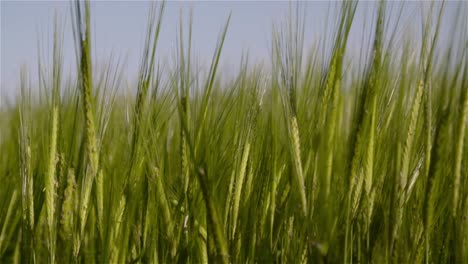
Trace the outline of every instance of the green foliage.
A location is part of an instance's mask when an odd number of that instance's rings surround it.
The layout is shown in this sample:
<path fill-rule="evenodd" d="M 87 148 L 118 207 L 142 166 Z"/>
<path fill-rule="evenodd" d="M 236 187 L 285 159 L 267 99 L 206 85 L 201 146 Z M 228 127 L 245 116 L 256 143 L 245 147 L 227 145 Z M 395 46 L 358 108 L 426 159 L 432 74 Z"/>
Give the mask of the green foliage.
<path fill-rule="evenodd" d="M 14 106 L 0 111 L 0 262 L 29 263 L 207 263 L 355 263 L 468 263 L 468 145 L 467 35 L 461 35 L 463 16 L 455 17 L 453 34 L 440 45 L 439 34 L 443 5 L 433 4 L 423 22 L 423 35 L 419 46 L 411 37 L 406 39 L 390 18 L 385 2 L 378 3 L 369 36 L 370 50 L 361 49 L 363 66 L 347 62 L 348 40 L 358 6 L 356 2 L 342 2 L 329 40 L 310 48 L 304 46 L 305 19 L 300 4 L 291 10 L 289 21 L 273 31 L 271 66 L 251 64 L 247 54 L 242 57 L 239 70 L 230 79 L 218 70 L 231 16 L 222 27 L 208 73 L 201 74 L 192 54 L 192 12 L 186 37 L 181 13 L 174 68 L 168 69 L 156 49 L 163 22 L 165 3 L 151 5 L 135 96 L 122 97 L 116 91 L 122 83 L 120 65 L 112 60 L 103 70 L 94 67 L 91 53 L 91 13 L 89 2 L 75 2 L 72 10 L 78 69 L 77 80 L 62 81 L 62 30 L 56 20 L 51 76 L 47 76 L 47 66 L 39 62 L 39 83 L 32 85 L 25 70 L 21 71 L 19 100 Z M 45 93 L 37 98 L 31 93 L 37 88 Z"/>

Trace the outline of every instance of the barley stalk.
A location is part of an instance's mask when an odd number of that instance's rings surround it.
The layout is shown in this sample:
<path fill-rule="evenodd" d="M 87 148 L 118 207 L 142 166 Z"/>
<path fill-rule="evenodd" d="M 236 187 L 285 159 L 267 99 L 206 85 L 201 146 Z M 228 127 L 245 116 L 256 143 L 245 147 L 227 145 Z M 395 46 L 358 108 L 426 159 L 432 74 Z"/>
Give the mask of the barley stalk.
<path fill-rule="evenodd" d="M 468 95 L 467 89 L 464 89 L 462 97 L 463 98 L 462 102 L 461 111 L 459 115 L 458 127 L 456 143 L 456 147 L 454 171 L 454 187 L 452 205 L 452 216 L 455 218 L 457 214 L 460 192 L 460 186 L 462 169 L 463 151 L 465 132 L 466 123 L 468 118 Z"/>
<path fill-rule="evenodd" d="M 373 175 L 374 157 L 375 153 L 374 152 L 375 130 L 376 124 L 375 126 L 376 112 L 376 100 L 375 97 L 372 103 L 371 122 L 369 127 L 370 131 L 368 140 L 369 140 L 367 152 L 367 156 L 365 170 L 365 188 L 367 199 L 367 224 L 370 225 L 371 218 L 372 214 L 375 193 L 373 193 Z"/>
<path fill-rule="evenodd" d="M 103 217 L 104 211 L 104 178 L 102 169 L 101 168 L 96 176 L 96 198 L 97 206 L 96 204 L 98 223 L 98 227 L 101 238 L 103 238 L 104 226 L 103 227 L 104 221 L 104 215 Z"/>
<path fill-rule="evenodd" d="M 208 186 L 207 177 L 206 173 L 204 169 L 198 169 L 197 173 L 200 184 L 205 202 L 207 213 L 208 222 L 211 227 L 214 234 L 215 245 L 216 245 L 220 259 L 221 263 L 229 263 L 229 254 L 227 242 L 223 233 L 223 229 L 221 226 L 216 208 L 211 197 L 210 196 Z"/>
<path fill-rule="evenodd" d="M 407 130 L 407 134 L 405 144 L 403 149 L 401 169 L 399 175 L 398 187 L 399 193 L 399 197 L 397 197 L 398 202 L 398 206 L 395 213 L 395 224 L 392 236 L 393 244 L 398 236 L 399 231 L 402 223 L 403 214 L 405 203 L 404 204 L 405 199 L 404 195 L 407 187 L 407 180 L 409 173 L 409 166 L 414 139 L 415 137 L 417 121 L 418 120 L 421 103 L 424 90 L 424 85 L 423 81 L 420 81 L 415 94 L 411 108 L 410 112 L 410 116 L 409 123 Z"/>
<path fill-rule="evenodd" d="M 93 106 L 93 87 L 92 70 L 91 51 L 90 28 L 90 10 L 89 3 L 87 0 L 83 6 L 78 2 L 76 2 L 75 33 L 77 37 L 80 58 L 79 66 L 81 85 L 81 91 L 85 121 L 85 135 L 87 155 L 89 165 L 88 169 L 85 173 L 81 187 L 80 208 L 79 212 L 80 234 L 82 240 L 83 238 L 90 205 L 90 199 L 93 182 L 98 171 L 99 162 L 98 149 L 97 145 Z M 80 13 L 84 11 L 84 16 Z"/>
<path fill-rule="evenodd" d="M 0 255 L 4 255 L 3 254 L 5 247 L 9 241 L 7 239 L 7 228 L 9 225 L 12 219 L 16 203 L 17 197 L 18 195 L 17 190 L 14 190 L 11 196 L 7 211 L 4 220 L 2 228 L 0 235 Z"/>
<path fill-rule="evenodd" d="M 407 186 L 407 181 L 409 173 L 409 166 L 413 144 L 415 137 L 417 121 L 419 116 L 419 112 L 421 105 L 422 98 L 424 90 L 424 83 L 421 81 L 418 86 L 412 105 L 410 115 L 409 124 L 407 130 L 407 134 L 405 143 L 403 151 L 402 163 L 402 167 L 400 172 L 399 189 L 404 191 Z"/>

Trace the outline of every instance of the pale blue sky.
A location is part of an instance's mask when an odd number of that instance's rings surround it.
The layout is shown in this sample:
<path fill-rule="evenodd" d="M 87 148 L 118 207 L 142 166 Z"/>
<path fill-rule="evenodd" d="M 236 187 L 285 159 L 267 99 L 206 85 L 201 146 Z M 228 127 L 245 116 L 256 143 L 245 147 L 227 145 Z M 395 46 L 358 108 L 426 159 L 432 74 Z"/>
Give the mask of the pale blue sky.
<path fill-rule="evenodd" d="M 187 22 L 190 8 L 194 11 L 193 35 L 194 53 L 203 61 L 208 61 L 214 49 L 218 34 L 230 12 L 232 12 L 231 22 L 222 56 L 222 65 L 238 65 L 243 50 L 249 50 L 251 58 L 257 60 L 268 60 L 272 27 L 272 22 L 278 22 L 288 14 L 289 3 L 285 1 L 268 2 L 264 1 L 247 1 L 217 2 L 211 1 L 175 2 L 169 1 L 164 16 L 158 51 L 159 57 L 171 59 L 173 52 L 181 7 L 185 13 L 184 17 Z M 65 61 L 64 65 L 65 75 L 71 71 L 75 64 L 70 17 L 69 1 L 1 1 L 1 60 L 0 91 L 2 96 L 15 94 L 18 84 L 20 66 L 26 65 L 29 73 L 35 76 L 37 69 L 38 39 L 42 44 L 45 55 L 50 54 L 53 28 L 54 14 L 58 12 L 65 27 L 64 48 Z M 128 58 L 125 71 L 131 78 L 136 73 L 145 35 L 149 2 L 145 1 L 132 2 L 128 1 L 99 1 L 92 3 L 92 11 L 94 59 L 102 63 L 112 53 Z M 306 17 L 305 48 L 325 35 L 327 9 L 335 10 L 336 3 L 324 2 L 307 2 L 306 7 Z M 372 24 L 373 18 L 370 12 L 375 2 L 362 2 L 358 10 L 350 41 L 351 45 L 351 53 L 360 51 L 363 24 Z M 407 5 L 403 16 L 405 27 L 420 27 L 420 4 L 412 2 Z M 447 2 L 447 19 L 454 16 L 459 3 L 455 2 Z M 443 31 L 450 31 L 447 22 Z"/>

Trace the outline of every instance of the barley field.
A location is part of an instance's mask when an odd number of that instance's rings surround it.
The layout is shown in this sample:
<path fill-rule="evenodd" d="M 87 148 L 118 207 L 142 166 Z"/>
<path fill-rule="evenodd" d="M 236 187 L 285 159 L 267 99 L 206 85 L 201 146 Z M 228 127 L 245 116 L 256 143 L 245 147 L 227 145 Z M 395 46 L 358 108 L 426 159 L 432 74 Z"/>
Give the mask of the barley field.
<path fill-rule="evenodd" d="M 227 74 L 218 69 L 229 28 L 231 16 L 221 26 L 211 62 L 204 72 L 196 62 L 192 50 L 192 26 L 197 14 L 180 17 L 173 67 L 164 67 L 157 46 L 165 16 L 165 2 L 149 2 L 146 36 L 136 83 L 131 83 L 134 94 L 119 93 L 117 88 L 123 82 L 119 63 L 110 63 L 98 71 L 93 62 L 92 9 L 88 1 L 70 2 L 72 24 L 65 28 L 55 22 L 50 58 L 39 61 L 37 71 L 22 70 L 19 74 L 18 95 L 13 103 L 0 109 L 0 263 L 468 263 L 468 59 L 467 6 L 460 2 L 460 15 L 450 18 L 453 33 L 442 35 L 440 26 L 445 3 L 434 2 L 421 23 L 421 36 L 396 29 L 398 21 L 388 19 L 390 10 L 387 2 L 378 2 L 370 23 L 374 25 L 366 38 L 370 43 L 358 63 L 346 60 L 348 41 L 358 3 L 353 1 L 338 2 L 339 13 L 327 27 L 327 36 L 314 47 L 304 46 L 304 15 L 298 3 L 292 4 L 285 20 L 273 26 L 269 62 L 255 63 L 246 53 L 235 66 L 235 72 Z M 71 76 L 65 75 L 62 40 L 64 32 L 73 30 L 77 69 Z M 32 82 L 31 75 L 38 75 L 38 82 Z"/>

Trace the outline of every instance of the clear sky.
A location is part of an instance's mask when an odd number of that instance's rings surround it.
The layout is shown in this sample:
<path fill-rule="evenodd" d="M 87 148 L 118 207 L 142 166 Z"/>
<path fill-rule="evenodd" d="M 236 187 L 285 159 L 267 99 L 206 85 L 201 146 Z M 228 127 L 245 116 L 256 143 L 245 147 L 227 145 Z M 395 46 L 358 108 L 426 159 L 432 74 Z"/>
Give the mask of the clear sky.
<path fill-rule="evenodd" d="M 271 41 L 272 23 L 282 21 L 288 14 L 289 3 L 285 1 L 268 2 L 264 1 L 235 1 L 229 2 L 199 1 L 174 2 L 169 0 L 164 16 L 158 51 L 159 57 L 170 59 L 173 53 L 180 13 L 182 8 L 186 22 L 190 8 L 194 8 L 193 43 L 194 53 L 203 61 L 208 61 L 214 49 L 218 35 L 230 12 L 233 13 L 222 56 L 222 65 L 238 65 L 243 50 L 248 50 L 254 60 L 268 60 Z M 13 95 L 18 86 L 20 65 L 26 65 L 30 74 L 37 74 L 37 65 L 38 43 L 43 47 L 43 56 L 51 57 L 52 36 L 55 13 L 59 14 L 60 20 L 64 27 L 64 65 L 65 75 L 72 71 L 75 64 L 69 1 L 1 1 L 1 71 L 0 80 L 1 96 Z M 136 74 L 144 41 L 149 5 L 148 1 L 98 1 L 91 4 L 92 17 L 93 57 L 97 62 L 104 63 L 111 53 L 128 58 L 124 71 L 130 76 Z M 336 2 L 309 2 L 305 6 L 306 18 L 305 47 L 324 37 L 327 23 L 327 11 L 331 10 L 332 21 Z M 374 2 L 363 2 L 358 9 L 351 39 L 352 51 L 360 50 L 363 25 L 372 24 Z M 407 4 L 403 18 L 403 27 L 413 26 L 419 28 L 421 9 L 419 2 Z M 449 1 L 447 9 L 448 18 L 455 15 L 459 3 Z M 445 31 L 449 31 L 449 23 L 446 23 Z"/>

